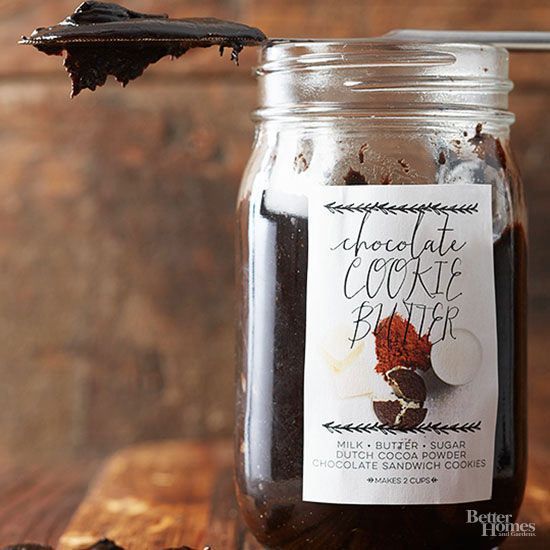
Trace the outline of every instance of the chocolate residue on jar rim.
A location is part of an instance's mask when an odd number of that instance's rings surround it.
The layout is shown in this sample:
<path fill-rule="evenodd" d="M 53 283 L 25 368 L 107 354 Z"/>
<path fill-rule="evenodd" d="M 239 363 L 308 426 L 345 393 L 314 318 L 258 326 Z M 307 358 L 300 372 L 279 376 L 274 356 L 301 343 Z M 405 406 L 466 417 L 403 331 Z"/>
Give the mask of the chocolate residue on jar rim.
<path fill-rule="evenodd" d="M 295 157 L 294 162 L 294 167 L 295 171 L 299 174 L 307 170 L 310 164 L 302 152 Z"/>
<path fill-rule="evenodd" d="M 358 155 L 359 157 L 359 161 L 362 165 L 365 161 L 365 153 L 369 148 L 369 144 L 367 143 L 365 143 L 360 147 Z"/>
<path fill-rule="evenodd" d="M 125 86 L 131 81 L 141 76 L 148 66 L 166 56 L 178 59 L 191 48 L 205 48 L 215 45 L 219 46 L 221 55 L 225 48 L 232 48 L 231 59 L 237 64 L 239 54 L 245 46 L 259 45 L 267 39 L 262 30 L 242 24 L 211 18 L 170 19 L 167 15 L 154 15 L 135 12 L 116 4 L 93 1 L 85 1 L 73 13 L 57 25 L 37 28 L 30 37 L 22 36 L 20 44 L 30 45 L 49 55 L 62 55 L 65 50 L 67 54 L 64 64 L 72 79 L 72 98 L 85 89 L 94 90 L 105 83 L 110 74 Z"/>
<path fill-rule="evenodd" d="M 410 169 L 410 165 L 404 160 L 406 159 L 400 159 L 399 158 L 398 163 L 401 167 L 405 173 L 409 173 Z"/>

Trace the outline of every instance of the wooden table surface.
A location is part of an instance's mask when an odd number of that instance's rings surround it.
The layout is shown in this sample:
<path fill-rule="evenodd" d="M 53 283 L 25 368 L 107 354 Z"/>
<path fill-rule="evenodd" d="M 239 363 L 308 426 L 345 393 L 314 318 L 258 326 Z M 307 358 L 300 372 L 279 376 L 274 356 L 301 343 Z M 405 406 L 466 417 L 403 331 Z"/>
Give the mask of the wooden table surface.
<path fill-rule="evenodd" d="M 240 522 L 234 498 L 231 469 L 232 453 L 231 442 L 225 440 L 214 442 L 167 442 L 146 444 L 123 450 L 110 459 L 90 489 L 83 503 L 77 508 L 86 493 L 87 483 L 98 463 L 75 463 L 64 467 L 3 471 L 0 478 L 0 546 L 22 541 L 48 543 L 61 550 L 80 550 L 105 537 L 115 540 L 129 550 L 159 549 L 184 545 L 199 549 L 209 544 L 214 550 L 257 550 L 261 548 L 245 530 Z M 547 462 L 533 452 L 530 461 L 529 482 L 519 521 L 536 522 L 537 538 L 510 538 L 504 547 L 510 550 L 531 549 L 546 549 L 550 547 L 550 501 L 546 470 Z"/>
<path fill-rule="evenodd" d="M 127 544 L 129 550 L 187 545 L 198 549 L 209 543 L 215 550 L 258 549 L 258 545 L 245 532 L 239 521 L 234 499 L 231 474 L 232 456 L 231 441 L 224 440 L 207 442 L 161 442 L 145 444 L 120 452 L 110 459 L 90 489 L 89 483 L 100 468 L 100 462 L 93 460 L 74 462 L 45 467 L 13 466 L 0 467 L 0 547 L 18 542 L 33 542 L 48 543 L 61 550 L 73 550 L 84 547 L 105 536 Z M 550 548 L 550 494 L 547 470 L 550 463 L 550 432 L 548 428 L 548 404 L 550 397 L 550 383 L 546 373 L 547 335 L 541 334 L 530 339 L 530 450 L 528 484 L 519 521 L 535 522 L 537 536 L 533 538 L 510 538 L 503 547 L 510 550 Z M 77 508 L 87 493 L 85 504 Z"/>

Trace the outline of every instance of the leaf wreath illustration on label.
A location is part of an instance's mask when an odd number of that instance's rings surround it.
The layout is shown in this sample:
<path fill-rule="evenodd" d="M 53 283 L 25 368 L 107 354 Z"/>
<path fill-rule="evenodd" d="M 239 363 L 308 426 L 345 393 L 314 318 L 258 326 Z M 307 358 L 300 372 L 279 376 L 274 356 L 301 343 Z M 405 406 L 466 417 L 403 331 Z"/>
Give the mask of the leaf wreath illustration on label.
<path fill-rule="evenodd" d="M 303 497 L 304 501 L 350 504 L 434 504 L 478 501 L 491 498 L 494 444 L 498 390 L 496 328 L 491 201 L 491 187 L 486 185 L 410 185 L 396 186 L 362 185 L 319 187 L 309 194 L 309 247 L 304 405 L 304 464 Z"/>

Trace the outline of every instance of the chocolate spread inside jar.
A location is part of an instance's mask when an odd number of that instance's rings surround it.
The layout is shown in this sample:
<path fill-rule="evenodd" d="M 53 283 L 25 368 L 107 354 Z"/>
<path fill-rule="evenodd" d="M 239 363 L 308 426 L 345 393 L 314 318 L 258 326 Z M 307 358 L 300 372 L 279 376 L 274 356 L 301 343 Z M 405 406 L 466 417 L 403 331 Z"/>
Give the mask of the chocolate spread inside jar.
<path fill-rule="evenodd" d="M 236 456 L 238 501 L 246 523 L 259 541 L 269 547 L 341 549 L 494 548 L 503 537 L 502 531 L 471 520 L 472 512 L 505 514 L 509 524 L 516 518 L 524 491 L 526 464 L 526 244 L 522 187 L 509 145 L 507 52 L 489 46 L 378 44 L 366 41 L 274 44 L 264 49 L 260 70 L 261 101 L 255 147 L 243 181 L 238 209 L 240 282 L 239 355 Z M 306 365 L 318 322 L 312 299 L 326 302 L 324 327 L 336 324 L 340 285 L 326 293 L 310 288 L 338 267 L 328 266 L 324 274 L 312 245 L 330 253 L 337 247 L 318 245 L 319 222 L 311 232 L 316 203 L 340 220 L 358 210 L 372 216 L 366 223 L 384 224 L 391 235 L 389 219 L 431 219 L 441 228 L 440 214 L 453 221 L 454 237 L 488 217 L 485 255 L 487 264 L 478 275 L 493 296 L 478 315 L 486 315 L 496 350 L 490 360 L 491 334 L 485 339 L 451 308 L 457 292 L 451 293 L 447 340 L 441 336 L 440 323 L 429 325 L 390 309 L 380 314 L 365 345 L 373 349 L 363 355 L 330 351 L 332 335 L 321 334 L 319 360 Z M 469 410 L 446 411 L 467 392 L 479 398 L 482 379 L 493 384 L 494 392 L 487 390 L 487 402 L 493 400 L 496 417 L 471 416 Z M 412 452 L 421 457 L 424 447 L 443 450 L 445 460 L 421 463 L 428 468 L 413 476 L 403 471 L 390 477 L 384 470 L 418 464 Z M 413 496 L 405 481 L 433 486 L 453 469 L 454 483 L 445 483 L 440 498 Z M 323 413 L 333 398 L 346 420 L 304 425 L 311 408 Z M 477 202 L 445 201 L 445 194 L 488 191 L 490 207 L 483 214 Z M 355 189 L 354 201 L 315 200 L 333 187 Z M 375 201 L 372 196 L 385 192 L 383 186 L 417 197 L 419 201 Z M 460 359 L 477 360 L 462 333 L 481 344 L 478 370 L 468 371 Z M 335 452 L 321 445 L 322 457 L 306 450 L 305 443 L 321 438 L 329 445 L 343 445 Z M 343 488 L 350 471 L 359 468 L 359 492 Z M 339 361 L 329 378 L 322 360 L 326 348 Z M 462 288 L 465 312 L 475 297 L 471 284 Z M 465 255 L 461 269 L 475 272 L 483 262 L 467 262 Z M 491 449 L 487 456 L 475 451 L 475 440 Z M 480 497 L 473 486 L 485 483 L 488 490 Z M 340 379 L 345 370 L 356 369 L 344 383 Z M 345 415 L 351 410 L 365 410 L 365 416 Z M 304 481 L 306 474 L 317 481 L 307 488 Z M 308 273 L 312 258 L 316 260 L 316 274 Z M 353 324 L 342 327 L 349 341 Z M 311 394 L 312 384 L 327 393 Z M 375 483 L 388 487 L 375 495 Z M 457 366 L 442 363 L 442 358 L 457 361 Z M 470 237 L 460 254 L 473 244 Z M 433 193 L 444 200 L 427 200 Z M 340 478 L 330 477 L 338 467 Z M 327 376 L 326 387 L 318 380 Z"/>

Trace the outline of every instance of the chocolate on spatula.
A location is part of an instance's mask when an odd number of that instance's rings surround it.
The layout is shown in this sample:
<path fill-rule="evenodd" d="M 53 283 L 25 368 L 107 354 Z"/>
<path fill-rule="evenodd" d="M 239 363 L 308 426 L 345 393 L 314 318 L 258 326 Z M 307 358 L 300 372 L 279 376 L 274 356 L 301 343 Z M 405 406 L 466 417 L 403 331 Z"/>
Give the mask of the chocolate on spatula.
<path fill-rule="evenodd" d="M 20 43 L 33 46 L 48 55 L 61 55 L 67 52 L 64 64 L 72 79 L 72 96 L 76 96 L 84 89 L 94 90 L 105 83 L 110 74 L 124 85 L 141 76 L 148 66 L 166 56 L 178 58 L 192 48 L 204 48 L 217 45 L 223 55 L 224 48 L 232 48 L 231 60 L 238 62 L 238 56 L 244 47 L 258 45 L 266 40 L 264 33 L 258 29 L 242 24 L 211 18 L 170 19 L 167 15 L 154 15 L 138 13 L 116 4 L 91 1 L 86 1 L 77 8 L 74 13 L 57 25 L 38 28 L 28 37 L 23 36 Z"/>

